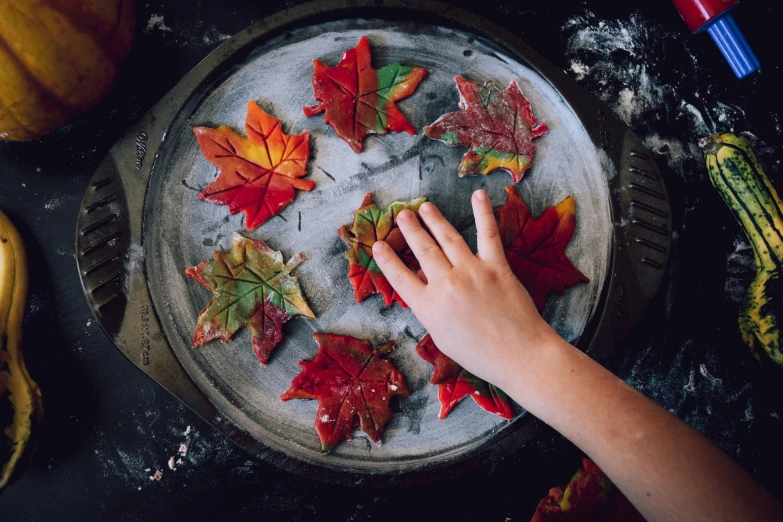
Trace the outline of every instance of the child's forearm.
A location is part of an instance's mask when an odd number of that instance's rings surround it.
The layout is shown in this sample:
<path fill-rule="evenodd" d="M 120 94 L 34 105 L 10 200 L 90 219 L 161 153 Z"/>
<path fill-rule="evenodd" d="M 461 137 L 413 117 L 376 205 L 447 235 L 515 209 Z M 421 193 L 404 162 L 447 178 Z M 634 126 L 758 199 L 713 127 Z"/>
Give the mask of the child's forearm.
<path fill-rule="evenodd" d="M 510 396 L 536 416 L 564 435 L 593 459 L 606 473 L 648 520 L 727 521 L 747 520 L 760 521 L 783 520 L 779 504 L 740 467 L 697 432 L 626 384 L 594 361 L 553 334 L 535 349 L 518 350 L 520 355 L 509 367 L 509 379 L 502 383 Z"/>

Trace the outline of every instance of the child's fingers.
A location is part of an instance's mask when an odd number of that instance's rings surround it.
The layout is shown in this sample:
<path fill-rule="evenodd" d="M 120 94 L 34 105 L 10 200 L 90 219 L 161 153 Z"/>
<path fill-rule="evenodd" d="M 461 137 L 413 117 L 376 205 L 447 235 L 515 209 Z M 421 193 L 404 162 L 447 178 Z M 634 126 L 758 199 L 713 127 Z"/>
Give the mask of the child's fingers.
<path fill-rule="evenodd" d="M 410 248 L 420 264 L 422 269 L 431 281 L 437 273 L 449 270 L 452 266 L 446 257 L 438 244 L 420 224 L 415 214 L 409 210 L 404 210 L 397 217 L 397 223 Z"/>
<path fill-rule="evenodd" d="M 497 224 L 492 207 L 491 203 L 484 190 L 478 190 L 473 194 L 472 201 L 473 210 L 477 229 L 477 242 L 479 257 L 484 261 L 491 263 L 507 263 Z"/>
<path fill-rule="evenodd" d="M 403 262 L 390 246 L 382 240 L 374 243 L 372 248 L 374 260 L 396 292 L 401 296 L 404 301 L 410 305 L 415 302 L 420 292 L 424 289 L 425 285 Z"/>
<path fill-rule="evenodd" d="M 469 259 L 473 260 L 473 254 L 465 241 L 460 234 L 452 225 L 432 203 L 427 202 L 420 206 L 419 212 L 422 219 L 438 243 L 448 259 L 451 265 L 456 266 L 462 260 Z"/>

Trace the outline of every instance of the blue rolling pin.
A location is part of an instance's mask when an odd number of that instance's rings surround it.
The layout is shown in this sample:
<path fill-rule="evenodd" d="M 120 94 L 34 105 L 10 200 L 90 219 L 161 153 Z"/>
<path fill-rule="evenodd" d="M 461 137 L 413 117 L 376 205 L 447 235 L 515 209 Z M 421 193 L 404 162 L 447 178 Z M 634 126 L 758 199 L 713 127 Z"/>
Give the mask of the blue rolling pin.
<path fill-rule="evenodd" d="M 739 0 L 674 0 L 673 3 L 692 32 L 696 33 L 706 30 L 718 47 L 738 79 L 741 79 L 759 70 L 760 63 L 732 16 L 732 12 L 739 4 Z"/>

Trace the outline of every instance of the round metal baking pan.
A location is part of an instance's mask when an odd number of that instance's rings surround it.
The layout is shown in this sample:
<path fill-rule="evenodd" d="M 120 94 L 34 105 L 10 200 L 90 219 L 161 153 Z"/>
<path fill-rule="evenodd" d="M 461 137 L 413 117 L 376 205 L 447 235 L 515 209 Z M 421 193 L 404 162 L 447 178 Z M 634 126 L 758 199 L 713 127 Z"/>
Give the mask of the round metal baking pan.
<path fill-rule="evenodd" d="M 487 177 L 456 178 L 456 167 L 463 152 L 422 136 L 395 135 L 368 139 L 365 152 L 357 156 L 318 118 L 304 119 L 300 107 L 312 102 L 312 58 L 332 64 L 365 33 L 371 39 L 375 67 L 396 61 L 426 67 L 430 72 L 414 96 L 399 105 L 417 130 L 458 105 L 453 79 L 457 73 L 476 80 L 518 81 L 550 133 L 540 139 L 534 165 L 518 188 L 536 213 L 570 195 L 576 197 L 578 228 L 567 253 L 592 281 L 550 301 L 546 318 L 562 335 L 598 359 L 605 356 L 638 319 L 657 288 L 669 252 L 669 205 L 659 173 L 638 139 L 597 100 L 504 30 L 457 9 L 431 2 L 378 2 L 316 3 L 279 13 L 225 42 L 189 74 L 114 147 L 97 172 L 85 200 L 77 231 L 77 256 L 87 296 L 106 332 L 135 364 L 250 453 L 310 477 L 347 483 L 385 485 L 450 476 L 511 452 L 535 435 L 540 423 L 520 409 L 510 424 L 465 401 L 444 420 L 437 419 L 436 388 L 427 384 L 430 370 L 412 348 L 424 332 L 409 310 L 384 307 L 377 297 L 358 305 L 353 300 L 336 228 L 349 220 L 366 192 L 373 192 L 379 204 L 422 196 L 429 197 L 472 240 L 469 193 L 483 186 L 498 206 L 510 176 L 501 170 Z M 226 345 L 216 343 L 194 350 L 189 345 L 198 312 L 209 300 L 209 294 L 182 274 L 183 269 L 209 257 L 214 249 L 230 247 L 230 234 L 236 230 L 265 241 L 288 257 L 302 251 L 310 260 L 296 271 L 318 319 L 290 321 L 285 327 L 286 337 L 265 369 L 254 359 L 246 331 Z M 279 216 L 252 232 L 244 231 L 242 215 L 228 217 L 227 208 L 199 201 L 193 191 L 212 180 L 216 171 L 201 155 L 190 127 L 225 124 L 241 130 L 248 100 L 254 100 L 281 120 L 286 134 L 311 131 L 313 154 L 309 176 L 318 185 L 313 193 L 301 193 Z M 383 444 L 377 447 L 359 432 L 329 455 L 323 455 L 314 430 L 315 402 L 278 400 L 299 370 L 297 361 L 314 356 L 313 330 L 343 333 L 380 342 L 394 339 L 400 346 L 393 356 L 415 393 L 396 402 L 397 413 L 385 430 Z"/>

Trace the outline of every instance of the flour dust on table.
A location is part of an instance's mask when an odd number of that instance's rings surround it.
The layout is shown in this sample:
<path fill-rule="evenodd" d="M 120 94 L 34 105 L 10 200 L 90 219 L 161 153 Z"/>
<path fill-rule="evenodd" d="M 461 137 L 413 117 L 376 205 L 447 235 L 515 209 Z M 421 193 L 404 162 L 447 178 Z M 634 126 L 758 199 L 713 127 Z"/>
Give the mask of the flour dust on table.
<path fill-rule="evenodd" d="M 716 99 L 708 89 L 703 94 L 694 84 L 694 78 L 707 72 L 702 70 L 698 58 L 691 52 L 687 35 L 664 28 L 660 23 L 649 19 L 638 12 L 625 19 L 603 19 L 589 10 L 582 14 L 571 18 L 562 25 L 562 34 L 567 39 L 566 56 L 570 65 L 566 72 L 608 104 L 623 121 L 642 134 L 640 127 L 652 128 L 656 120 L 682 121 L 689 135 L 683 142 L 682 138 L 649 134 L 645 138 L 649 147 L 661 155 L 673 157 L 674 165 L 688 158 L 701 160 L 701 153 L 692 137 L 701 137 L 718 130 L 740 132 L 747 124 L 744 111 L 736 104 Z M 675 73 L 676 81 L 667 81 L 662 78 L 671 78 L 671 64 L 666 57 L 672 53 L 675 48 L 682 58 L 677 64 L 682 66 Z M 675 148 L 671 154 L 666 146 Z"/>
<path fill-rule="evenodd" d="M 195 47 L 214 46 L 230 38 L 232 34 L 225 34 L 214 25 L 209 26 L 205 30 L 203 27 L 203 22 L 198 21 L 199 31 L 194 31 L 191 26 L 178 23 L 168 20 L 161 14 L 153 12 L 147 20 L 146 25 L 142 31 L 146 34 L 157 34 L 161 36 L 167 44 L 172 45 L 191 47 Z"/>

